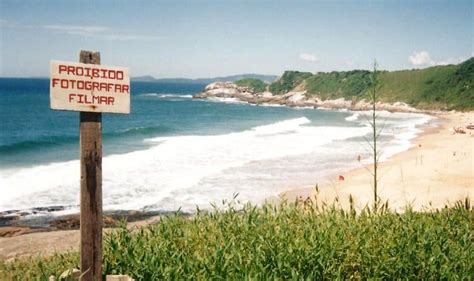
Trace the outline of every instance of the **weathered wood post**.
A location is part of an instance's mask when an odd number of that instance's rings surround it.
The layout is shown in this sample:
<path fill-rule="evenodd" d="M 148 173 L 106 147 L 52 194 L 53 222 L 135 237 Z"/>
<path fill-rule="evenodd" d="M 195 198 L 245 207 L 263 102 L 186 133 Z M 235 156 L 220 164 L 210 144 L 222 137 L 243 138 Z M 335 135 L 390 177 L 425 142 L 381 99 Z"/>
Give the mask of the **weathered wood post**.
<path fill-rule="evenodd" d="M 81 280 L 102 280 L 101 268 L 102 262 L 102 165 L 102 125 L 101 121 L 102 113 L 113 113 L 130 114 L 130 80 L 129 69 L 125 67 L 106 66 L 100 65 L 100 52 L 80 51 L 80 63 L 51 60 L 50 65 L 50 108 L 54 110 L 79 111 L 80 115 L 80 196 L 81 212 L 80 217 L 81 239 Z"/>
<path fill-rule="evenodd" d="M 81 280 L 102 280 L 102 228 L 103 224 L 102 217 L 102 126 L 101 118 L 103 114 L 94 112 L 84 112 L 80 111 L 80 163 L 81 169 L 80 186 L 80 200 L 81 210 L 80 219 L 81 241 L 80 252 L 81 250 L 81 272 L 82 276 Z M 100 64 L 100 52 L 80 51 L 80 62 L 88 64 Z"/>

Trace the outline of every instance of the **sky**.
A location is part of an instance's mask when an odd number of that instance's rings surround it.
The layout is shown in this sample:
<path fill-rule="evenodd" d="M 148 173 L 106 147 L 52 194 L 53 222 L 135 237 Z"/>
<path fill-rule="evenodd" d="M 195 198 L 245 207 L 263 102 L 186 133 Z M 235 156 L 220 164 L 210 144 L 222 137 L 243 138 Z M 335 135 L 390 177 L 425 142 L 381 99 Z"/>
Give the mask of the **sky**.
<path fill-rule="evenodd" d="M 0 0 L 0 77 L 16 77 L 49 76 L 49 60 L 77 61 L 80 50 L 100 51 L 102 64 L 129 67 L 132 76 L 151 75 L 157 78 L 172 77 L 198 78 L 250 73 L 281 75 L 286 69 L 315 72 L 360 69 L 369 69 L 376 59 L 380 68 L 388 70 L 419 68 L 460 62 L 472 56 L 474 42 L 473 1 L 300 1 L 296 0 L 290 1 L 203 1 L 199 0 L 189 1 L 70 1 Z"/>

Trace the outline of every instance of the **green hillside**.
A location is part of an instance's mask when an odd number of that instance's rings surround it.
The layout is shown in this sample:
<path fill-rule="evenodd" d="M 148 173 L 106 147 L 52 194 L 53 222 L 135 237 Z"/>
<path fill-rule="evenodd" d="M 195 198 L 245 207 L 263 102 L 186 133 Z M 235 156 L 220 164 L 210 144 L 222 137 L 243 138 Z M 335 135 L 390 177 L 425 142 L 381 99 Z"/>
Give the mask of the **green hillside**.
<path fill-rule="evenodd" d="M 387 102 L 401 101 L 422 109 L 443 109 L 474 110 L 474 57 L 470 59 L 458 65 L 436 66 L 424 69 L 395 71 L 380 71 L 381 86 L 380 91 L 380 100 Z M 316 95 L 324 99 L 331 98 L 331 99 L 343 97 L 350 100 L 355 96 L 361 100 L 367 92 L 370 71 L 361 70 L 347 71 L 313 74 L 305 72 L 287 71 L 276 81 L 269 86 L 270 91 L 275 94 L 283 94 L 295 88 L 307 90 L 309 95 Z"/>
<path fill-rule="evenodd" d="M 266 90 L 267 84 L 261 80 L 258 79 L 249 78 L 245 79 L 239 80 L 235 82 L 236 85 L 242 87 L 248 87 L 253 89 L 254 91 L 259 92 L 263 92 Z"/>
<path fill-rule="evenodd" d="M 269 91 L 275 94 L 284 94 L 293 89 L 303 82 L 308 78 L 314 75 L 308 72 L 290 71 L 285 71 L 281 78 L 269 85 Z"/>
<path fill-rule="evenodd" d="M 385 100 L 390 101 L 400 100 L 421 108 L 435 108 L 458 109 L 463 110 L 470 109 L 474 109 L 474 57 L 458 65 L 438 66 L 420 70 L 410 70 L 391 72 L 385 72 L 381 74 L 382 87 L 381 92 Z"/>
<path fill-rule="evenodd" d="M 338 72 L 322 73 L 310 76 L 304 82 L 304 88 L 312 95 L 317 95 L 325 99 L 329 98 L 331 99 L 343 97 L 349 100 L 353 96 L 360 96 L 365 93 L 369 85 L 369 78 L 370 72 L 363 70 L 352 70 L 354 71 L 342 72 Z"/>

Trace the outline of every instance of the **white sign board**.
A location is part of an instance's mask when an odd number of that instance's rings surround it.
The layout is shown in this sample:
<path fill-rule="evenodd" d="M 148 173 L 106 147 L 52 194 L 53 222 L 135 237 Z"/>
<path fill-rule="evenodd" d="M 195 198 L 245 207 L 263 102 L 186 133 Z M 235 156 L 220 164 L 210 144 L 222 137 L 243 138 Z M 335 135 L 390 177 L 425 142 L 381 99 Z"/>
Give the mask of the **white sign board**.
<path fill-rule="evenodd" d="M 55 61 L 51 61 L 50 78 L 50 105 L 51 109 L 89 112 L 130 113 L 130 80 L 128 68 L 79 63 L 73 62 Z"/>

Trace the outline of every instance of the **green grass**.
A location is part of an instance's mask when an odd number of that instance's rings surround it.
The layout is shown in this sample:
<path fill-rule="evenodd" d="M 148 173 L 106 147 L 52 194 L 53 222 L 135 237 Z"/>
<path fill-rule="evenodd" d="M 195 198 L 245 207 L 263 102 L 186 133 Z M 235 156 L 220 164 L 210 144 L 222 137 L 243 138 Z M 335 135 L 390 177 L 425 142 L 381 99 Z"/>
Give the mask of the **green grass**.
<path fill-rule="evenodd" d="M 39 256 L 21 259 L 10 262 L 0 261 L 0 280 L 48 280 L 49 276 L 59 277 L 61 273 L 69 269 L 75 268 L 79 268 L 80 260 L 79 253 L 75 252 L 68 253 L 58 253 L 48 257 Z"/>
<path fill-rule="evenodd" d="M 263 92 L 266 90 L 267 84 L 261 80 L 249 78 L 247 79 L 242 79 L 235 82 L 236 85 L 242 87 L 248 87 L 252 89 L 256 92 Z"/>
<path fill-rule="evenodd" d="M 439 109 L 474 110 L 474 57 L 458 65 L 436 66 L 424 69 L 395 71 L 391 72 L 385 71 L 380 71 L 380 82 L 381 86 L 379 100 L 385 102 L 392 102 L 401 101 L 422 109 Z M 323 99 L 345 98 L 351 100 L 352 98 L 363 99 L 368 90 L 369 72 L 364 70 L 346 71 L 314 74 L 302 72 L 286 71 L 281 78 L 269 86 L 271 92 L 275 94 L 283 94 L 296 88 L 305 89 L 309 95 L 316 95 Z"/>
<path fill-rule="evenodd" d="M 230 210 L 210 213 L 201 213 L 191 218 L 175 215 L 166 217 L 159 223 L 133 232 L 122 226 L 105 237 L 103 269 L 105 274 L 127 274 L 138 280 L 196 279 L 203 280 L 227 280 L 346 279 L 421 279 L 472 280 L 474 276 L 474 243 L 473 239 L 474 213 L 470 207 L 459 206 L 430 213 L 416 213 L 409 209 L 403 214 L 388 212 L 371 213 L 367 210 L 357 215 L 331 208 L 317 212 L 288 205 L 277 207 L 267 205 L 260 208 L 246 206 L 243 211 Z M 9 262 L 0 262 L 0 279 L 27 280 L 44 280 L 51 275 L 58 275 L 69 267 L 78 266 L 78 253 L 72 253 L 48 258 L 37 257 Z"/>

